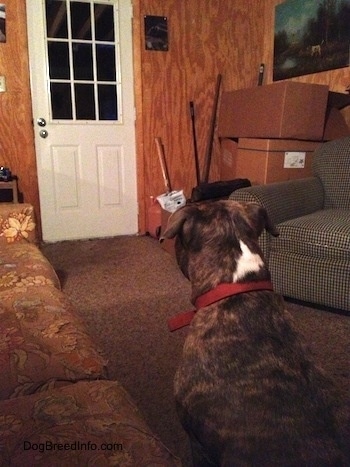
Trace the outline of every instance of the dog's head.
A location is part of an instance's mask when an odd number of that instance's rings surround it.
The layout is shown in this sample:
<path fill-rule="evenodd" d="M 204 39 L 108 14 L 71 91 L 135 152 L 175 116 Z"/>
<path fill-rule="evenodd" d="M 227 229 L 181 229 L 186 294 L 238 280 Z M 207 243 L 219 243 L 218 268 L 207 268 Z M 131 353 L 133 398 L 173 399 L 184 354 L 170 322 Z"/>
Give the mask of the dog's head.
<path fill-rule="evenodd" d="M 176 237 L 175 250 L 178 263 L 184 275 L 199 286 L 212 287 L 221 282 L 244 281 L 265 269 L 265 277 L 258 277 L 264 279 L 268 274 L 258 242 L 259 237 L 264 229 L 276 237 L 279 233 L 270 221 L 266 211 L 263 207 L 255 203 L 241 203 L 230 200 L 219 200 L 221 201 L 191 204 L 181 208 L 170 216 L 167 227 L 161 239 Z"/>

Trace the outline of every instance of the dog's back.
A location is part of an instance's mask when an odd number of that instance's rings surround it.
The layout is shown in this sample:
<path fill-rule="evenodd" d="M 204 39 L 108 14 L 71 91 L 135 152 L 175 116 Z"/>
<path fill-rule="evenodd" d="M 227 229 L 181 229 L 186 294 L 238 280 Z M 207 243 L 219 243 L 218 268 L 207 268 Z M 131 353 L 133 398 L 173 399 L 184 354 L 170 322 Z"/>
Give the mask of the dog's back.
<path fill-rule="evenodd" d="M 316 368 L 292 327 L 281 297 L 269 290 L 243 293 L 219 300 L 197 311 L 184 346 L 183 356 L 175 378 L 175 395 L 181 420 L 192 440 L 195 466 L 215 465 L 232 466 L 311 466 L 346 466 L 335 413 L 337 399 L 331 395 L 332 389 L 323 374 Z M 196 301 L 198 297 L 222 283 L 234 282 L 243 283 L 269 280 L 269 274 L 257 241 L 264 227 L 277 234 L 263 209 L 254 204 L 238 204 L 231 200 L 183 208 L 172 216 L 165 236 L 177 235 L 176 250 L 179 265 L 192 284 L 192 300 Z"/>
<path fill-rule="evenodd" d="M 175 380 L 175 393 L 181 418 L 187 431 L 192 433 L 218 465 L 294 466 L 342 465 L 340 459 L 338 432 L 334 415 L 335 403 L 326 390 L 328 383 L 320 372 L 316 371 L 298 341 L 298 337 L 288 324 L 287 320 L 276 299 L 271 302 L 271 292 L 256 292 L 254 309 L 243 296 L 225 300 L 216 310 L 204 309 L 197 313 L 184 347 L 183 356 Z M 233 310 L 244 308 L 241 313 Z"/>

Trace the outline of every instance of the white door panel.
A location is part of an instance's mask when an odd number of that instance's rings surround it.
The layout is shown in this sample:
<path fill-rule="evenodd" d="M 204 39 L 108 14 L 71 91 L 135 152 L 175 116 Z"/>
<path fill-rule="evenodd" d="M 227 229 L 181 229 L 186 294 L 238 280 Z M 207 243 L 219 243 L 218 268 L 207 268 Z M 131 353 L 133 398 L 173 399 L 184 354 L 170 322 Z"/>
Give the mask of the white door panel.
<path fill-rule="evenodd" d="M 35 1 L 27 0 L 28 31 L 35 140 L 36 148 L 43 235 L 45 241 L 101 237 L 137 233 L 137 210 L 132 57 L 131 0 L 47 0 L 51 13 L 46 10 L 46 0 Z M 111 15 L 114 20 L 115 27 L 109 38 L 99 37 L 104 31 L 103 27 L 111 21 Z M 37 124 L 40 118 L 45 120 L 44 127 Z M 45 10 L 49 19 L 46 29 Z M 74 20 L 74 11 L 79 13 Z M 115 52 L 115 63 L 111 54 Z M 88 106 L 92 96 L 92 106 Z M 62 18 L 67 18 L 66 25 Z M 107 97 L 103 94 L 107 89 Z"/>

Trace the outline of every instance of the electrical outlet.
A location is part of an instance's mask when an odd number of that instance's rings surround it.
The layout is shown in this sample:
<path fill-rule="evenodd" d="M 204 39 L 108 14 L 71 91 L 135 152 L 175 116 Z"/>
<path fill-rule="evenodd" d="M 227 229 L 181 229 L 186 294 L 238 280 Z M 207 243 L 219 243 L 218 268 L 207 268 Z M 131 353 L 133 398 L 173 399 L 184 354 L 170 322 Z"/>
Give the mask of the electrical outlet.
<path fill-rule="evenodd" d="M 285 152 L 284 161 L 284 168 L 303 168 L 305 167 L 305 163 L 306 153 L 304 152 Z"/>
<path fill-rule="evenodd" d="M 0 76 L 0 92 L 5 92 L 6 90 L 6 81 L 5 76 Z"/>

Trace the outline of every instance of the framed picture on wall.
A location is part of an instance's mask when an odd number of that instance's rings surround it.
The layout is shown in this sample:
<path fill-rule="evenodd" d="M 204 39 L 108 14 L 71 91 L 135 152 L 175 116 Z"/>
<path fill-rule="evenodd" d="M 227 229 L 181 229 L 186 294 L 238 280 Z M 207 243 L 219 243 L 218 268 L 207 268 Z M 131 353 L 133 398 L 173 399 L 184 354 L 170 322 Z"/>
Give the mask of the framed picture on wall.
<path fill-rule="evenodd" d="M 5 4 L 1 4 L 0 2 L 0 43 L 5 43 L 6 41 L 6 9 Z"/>
<path fill-rule="evenodd" d="M 350 48 L 350 0 L 287 0 L 275 7 L 274 50 L 273 81 L 349 66 Z"/>

